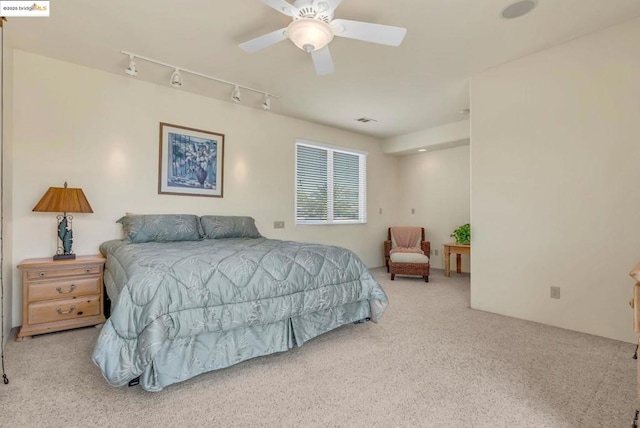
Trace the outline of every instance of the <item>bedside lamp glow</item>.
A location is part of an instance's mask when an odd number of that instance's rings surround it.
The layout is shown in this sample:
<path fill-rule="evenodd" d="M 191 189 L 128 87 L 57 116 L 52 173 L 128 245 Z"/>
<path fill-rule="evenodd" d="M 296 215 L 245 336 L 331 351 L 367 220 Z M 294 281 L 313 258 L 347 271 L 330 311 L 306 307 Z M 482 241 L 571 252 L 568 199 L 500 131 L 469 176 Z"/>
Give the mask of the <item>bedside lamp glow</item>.
<path fill-rule="evenodd" d="M 57 235 L 59 240 L 56 255 L 53 256 L 53 260 L 75 259 L 76 255 L 72 251 L 73 236 L 72 229 L 72 224 L 73 216 L 66 213 L 94 213 L 81 188 L 68 188 L 66 181 L 63 188 L 54 187 L 50 187 L 34 208 L 32 211 L 37 212 L 60 212 L 64 213 L 57 216 L 58 222 L 58 230 Z"/>

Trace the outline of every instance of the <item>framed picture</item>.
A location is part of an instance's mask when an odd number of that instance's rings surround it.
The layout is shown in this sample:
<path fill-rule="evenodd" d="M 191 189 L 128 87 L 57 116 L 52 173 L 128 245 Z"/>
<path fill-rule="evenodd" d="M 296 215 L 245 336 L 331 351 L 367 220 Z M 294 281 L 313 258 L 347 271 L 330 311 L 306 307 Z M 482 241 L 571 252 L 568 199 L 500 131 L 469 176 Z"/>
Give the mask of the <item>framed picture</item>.
<path fill-rule="evenodd" d="M 223 134 L 190 128 L 164 123 L 160 123 L 159 177 L 158 194 L 167 194 L 216 197 L 223 197 L 223 170 L 224 138 Z"/>

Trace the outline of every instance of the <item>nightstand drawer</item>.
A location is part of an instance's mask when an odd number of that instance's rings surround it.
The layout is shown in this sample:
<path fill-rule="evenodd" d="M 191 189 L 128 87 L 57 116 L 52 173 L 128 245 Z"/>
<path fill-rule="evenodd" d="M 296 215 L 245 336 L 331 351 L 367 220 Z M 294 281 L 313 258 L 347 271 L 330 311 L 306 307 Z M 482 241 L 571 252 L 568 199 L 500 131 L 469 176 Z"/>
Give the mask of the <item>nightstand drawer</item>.
<path fill-rule="evenodd" d="M 94 278 L 80 278 L 73 280 L 64 280 L 40 282 L 32 282 L 27 285 L 28 289 L 29 303 L 45 300 L 60 299 L 66 299 L 78 296 L 95 294 L 99 294 L 102 281 L 99 276 Z"/>
<path fill-rule="evenodd" d="M 97 315 L 101 314 L 101 300 L 99 295 L 94 295 L 74 299 L 70 299 L 42 302 L 32 303 L 28 305 L 28 325 L 52 322 Z"/>
<path fill-rule="evenodd" d="M 76 266 L 72 266 L 68 268 L 51 268 L 39 270 L 30 270 L 26 271 L 26 276 L 28 280 L 38 279 L 53 278 L 84 275 L 94 275 L 102 273 L 102 265 L 95 265 L 78 267 Z"/>

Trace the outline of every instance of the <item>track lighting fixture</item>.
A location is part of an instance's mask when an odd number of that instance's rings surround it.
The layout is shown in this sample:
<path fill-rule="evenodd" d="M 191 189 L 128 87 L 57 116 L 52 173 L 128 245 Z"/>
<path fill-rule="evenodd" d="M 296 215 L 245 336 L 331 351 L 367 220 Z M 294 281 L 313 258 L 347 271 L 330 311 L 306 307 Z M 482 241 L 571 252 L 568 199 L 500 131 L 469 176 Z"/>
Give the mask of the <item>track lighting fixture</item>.
<path fill-rule="evenodd" d="M 130 59 L 129 66 L 126 68 L 125 73 L 131 77 L 135 77 L 138 73 L 134 59 L 134 55 L 129 55 Z"/>
<path fill-rule="evenodd" d="M 263 95 L 263 101 L 261 105 L 264 110 L 271 110 L 271 98 L 280 98 L 279 96 L 271 93 L 241 85 L 232 82 L 184 68 L 166 63 L 147 57 L 142 56 L 137 54 L 125 51 L 121 51 L 122 54 L 129 56 L 129 66 L 125 69 L 125 73 L 134 78 L 138 72 L 135 61 L 136 58 L 166 67 L 175 69 L 171 76 L 169 84 L 174 87 L 179 88 L 183 87 L 183 73 L 187 73 L 228 85 L 233 86 L 234 88 L 231 95 L 231 99 L 237 103 L 241 103 L 241 89 Z"/>
<path fill-rule="evenodd" d="M 265 94 L 264 97 L 262 104 L 262 108 L 265 110 L 270 110 L 271 106 L 271 100 L 267 94 Z"/>
<path fill-rule="evenodd" d="M 241 102 L 241 95 L 239 87 L 236 85 L 233 91 L 232 90 L 231 98 L 234 102 L 239 103 Z"/>
<path fill-rule="evenodd" d="M 179 88 L 183 86 L 183 81 L 182 76 L 180 73 L 179 69 L 176 68 L 171 77 L 170 81 L 170 85 L 174 87 Z"/>

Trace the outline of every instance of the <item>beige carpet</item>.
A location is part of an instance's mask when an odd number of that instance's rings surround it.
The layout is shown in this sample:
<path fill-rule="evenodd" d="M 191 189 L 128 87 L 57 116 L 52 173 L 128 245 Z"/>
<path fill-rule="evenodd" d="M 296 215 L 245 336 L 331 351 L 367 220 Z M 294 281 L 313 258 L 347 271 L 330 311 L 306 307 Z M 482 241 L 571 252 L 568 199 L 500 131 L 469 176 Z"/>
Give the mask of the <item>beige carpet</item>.
<path fill-rule="evenodd" d="M 634 345 L 468 309 L 469 276 L 444 277 L 441 271 L 433 271 L 429 285 L 418 278 L 398 277 L 392 283 L 381 268 L 374 272 L 391 299 L 388 310 L 379 324 L 350 325 L 325 334 L 290 352 L 256 359 L 222 370 L 206 374 L 153 394 L 136 387 L 110 388 L 89 359 L 99 330 L 90 328 L 39 336 L 25 343 L 7 342 L 6 365 L 11 383 L 7 386 L 0 384 L 0 427 L 180 426 L 243 427 L 267 426 L 428 427 L 629 427 L 636 407 Z"/>

